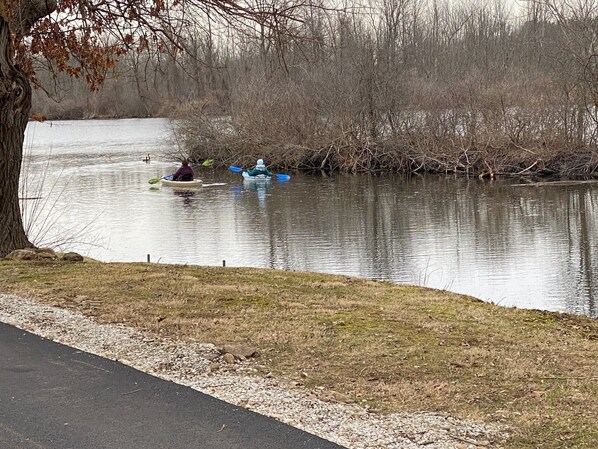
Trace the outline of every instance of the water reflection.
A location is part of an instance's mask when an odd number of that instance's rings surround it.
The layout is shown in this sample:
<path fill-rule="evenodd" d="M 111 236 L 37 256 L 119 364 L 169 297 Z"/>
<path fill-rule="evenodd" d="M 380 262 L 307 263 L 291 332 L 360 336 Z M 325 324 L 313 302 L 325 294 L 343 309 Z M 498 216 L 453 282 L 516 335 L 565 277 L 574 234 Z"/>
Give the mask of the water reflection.
<path fill-rule="evenodd" d="M 194 203 L 194 197 L 196 196 L 196 192 L 194 190 L 178 189 L 173 189 L 173 194 L 178 197 L 182 199 L 182 203 L 183 207 L 191 207 Z"/>
<path fill-rule="evenodd" d="M 271 179 L 265 180 L 249 180 L 243 179 L 243 186 L 245 190 L 256 192 L 258 201 L 260 207 L 265 207 L 267 189 L 271 187 L 272 183 Z"/>
<path fill-rule="evenodd" d="M 72 241 L 68 247 L 105 261 L 144 261 L 147 254 L 162 262 L 220 265 L 225 259 L 228 266 L 252 266 L 339 273 L 425 285 L 469 294 L 504 305 L 567 311 L 597 316 L 596 299 L 597 234 L 595 228 L 597 212 L 596 196 L 598 184 L 585 184 L 535 187 L 513 186 L 511 180 L 483 181 L 453 177 L 351 176 L 318 177 L 295 174 L 290 182 L 246 183 L 239 174 L 194 166 L 205 186 L 189 192 L 147 184 L 147 180 L 173 171 L 177 164 L 156 156 L 167 146 L 156 137 L 167 125 L 158 121 L 114 122 L 116 143 L 106 143 L 104 133 L 77 131 L 76 135 L 52 135 L 52 157 L 47 165 L 47 186 L 56 183 L 57 189 L 43 193 L 59 212 L 53 230 L 72 223 L 88 224 L 88 232 L 100 246 L 84 246 Z M 33 167 L 43 168 L 43 151 L 49 147 L 42 139 L 31 156 Z M 95 128 L 97 122 L 82 122 L 77 126 Z M 152 155 L 150 164 L 142 161 L 148 152 Z M 102 136 L 97 145 L 89 136 Z M 128 128 L 134 128 L 127 142 Z M 69 140 L 61 147 L 62 138 Z"/>

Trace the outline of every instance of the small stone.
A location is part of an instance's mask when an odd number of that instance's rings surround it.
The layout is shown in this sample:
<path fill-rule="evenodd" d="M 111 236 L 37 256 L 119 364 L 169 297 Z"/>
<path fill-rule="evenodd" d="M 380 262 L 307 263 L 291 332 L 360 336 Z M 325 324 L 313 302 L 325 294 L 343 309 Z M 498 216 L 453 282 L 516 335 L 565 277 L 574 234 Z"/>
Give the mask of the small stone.
<path fill-rule="evenodd" d="M 84 260 L 83 256 L 75 252 L 68 252 L 64 254 L 63 253 L 62 260 L 74 262 L 79 262 Z"/>
<path fill-rule="evenodd" d="M 213 362 L 209 364 L 209 368 L 210 372 L 213 372 L 219 370 L 220 366 L 220 364 L 216 362 Z"/>
<path fill-rule="evenodd" d="M 257 351 L 256 349 L 252 347 L 239 344 L 228 344 L 224 346 L 223 351 L 225 353 L 230 353 L 235 357 L 242 360 L 245 359 L 250 358 L 256 355 Z"/>
<path fill-rule="evenodd" d="M 235 360 L 235 359 L 234 355 L 230 353 L 226 353 L 223 357 L 224 362 L 228 364 L 234 364 Z"/>
<path fill-rule="evenodd" d="M 33 260 L 37 259 L 37 255 L 33 250 L 25 249 L 18 249 L 20 250 L 15 250 L 10 253 L 6 256 L 5 255 L 5 259 L 10 260 Z"/>

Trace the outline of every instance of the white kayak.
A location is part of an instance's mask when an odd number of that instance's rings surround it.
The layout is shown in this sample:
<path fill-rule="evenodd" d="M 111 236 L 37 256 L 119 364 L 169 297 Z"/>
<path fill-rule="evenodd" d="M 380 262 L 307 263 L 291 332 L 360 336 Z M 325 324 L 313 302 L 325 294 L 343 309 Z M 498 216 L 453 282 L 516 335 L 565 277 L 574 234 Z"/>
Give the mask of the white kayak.
<path fill-rule="evenodd" d="M 163 186 L 181 188 L 194 188 L 201 187 L 202 185 L 202 180 L 198 179 L 195 179 L 191 181 L 176 181 L 164 179 L 161 179 L 161 185 Z"/>
<path fill-rule="evenodd" d="M 247 171 L 243 171 L 242 174 L 244 181 L 262 181 L 262 182 L 271 180 L 271 176 L 269 176 L 262 174 L 255 176 L 250 176 Z"/>

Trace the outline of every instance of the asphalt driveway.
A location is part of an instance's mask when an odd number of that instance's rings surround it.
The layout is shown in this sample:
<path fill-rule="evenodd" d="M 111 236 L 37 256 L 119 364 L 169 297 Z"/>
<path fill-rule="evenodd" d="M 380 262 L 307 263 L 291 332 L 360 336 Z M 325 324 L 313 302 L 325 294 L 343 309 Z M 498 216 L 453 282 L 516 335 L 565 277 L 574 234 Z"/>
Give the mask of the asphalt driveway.
<path fill-rule="evenodd" d="M 42 338 L 0 322 L 0 449 L 212 449 L 340 449 L 340 446 L 272 419 L 224 402 L 186 387 L 156 378 L 119 363 L 86 353 Z"/>

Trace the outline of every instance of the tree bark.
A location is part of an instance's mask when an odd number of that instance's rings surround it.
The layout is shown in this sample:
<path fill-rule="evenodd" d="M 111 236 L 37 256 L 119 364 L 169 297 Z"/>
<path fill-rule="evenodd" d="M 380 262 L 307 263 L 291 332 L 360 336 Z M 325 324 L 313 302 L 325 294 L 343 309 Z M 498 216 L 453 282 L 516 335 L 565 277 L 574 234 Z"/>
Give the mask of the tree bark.
<path fill-rule="evenodd" d="M 10 35 L 9 24 L 0 15 L 0 257 L 4 256 L 13 250 L 32 246 L 24 230 L 19 201 L 19 182 L 23 151 L 24 134 L 31 108 L 31 87 L 28 79 L 14 63 L 14 54 Z"/>

